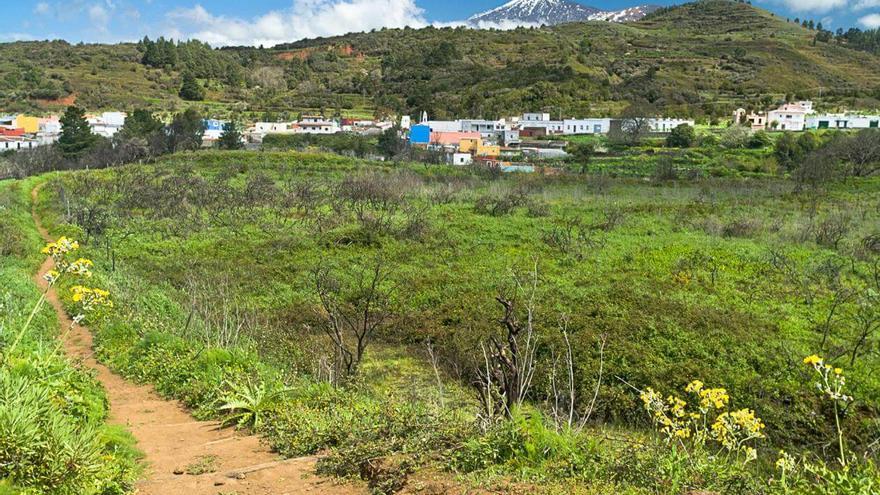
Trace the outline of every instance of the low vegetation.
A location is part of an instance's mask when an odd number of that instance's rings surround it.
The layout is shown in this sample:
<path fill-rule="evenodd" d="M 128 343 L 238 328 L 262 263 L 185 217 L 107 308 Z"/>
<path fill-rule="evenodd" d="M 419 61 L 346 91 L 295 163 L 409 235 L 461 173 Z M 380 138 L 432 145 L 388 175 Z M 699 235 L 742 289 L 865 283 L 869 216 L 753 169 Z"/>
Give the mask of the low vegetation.
<path fill-rule="evenodd" d="M 35 182 L 0 183 L 0 239 L 0 278 L 3 282 L 0 292 L 0 481 L 0 493 L 40 494 L 44 493 L 104 495 L 131 493 L 140 470 L 133 440 L 123 427 L 107 425 L 108 404 L 102 389 L 94 376 L 66 358 L 58 342 L 59 332 L 68 332 L 68 328 L 59 328 L 54 314 L 33 282 L 32 275 L 41 261 L 40 251 L 42 244 L 29 216 L 30 188 Z M 58 263 L 55 271 L 48 273 L 49 284 L 71 282 L 90 272 L 87 260 L 74 258 L 74 243 L 61 241 L 52 248 Z M 95 321 L 99 302 L 71 294 L 67 298 L 72 306 Z"/>
<path fill-rule="evenodd" d="M 787 179 L 679 178 L 651 182 L 589 174 L 555 177 L 497 176 L 463 168 L 363 162 L 331 155 L 282 152 L 204 152 L 176 154 L 155 164 L 54 176 L 40 194 L 39 209 L 54 233 L 76 238 L 95 265 L 91 285 L 109 288 L 116 306 L 93 323 L 100 357 L 128 378 L 154 383 L 161 393 L 181 399 L 200 417 L 212 417 L 259 432 L 284 456 L 322 452 L 321 473 L 365 479 L 376 493 L 396 493 L 427 468 L 460 474 L 465 483 L 525 483 L 529 491 L 611 493 L 871 493 L 877 489 L 876 450 L 879 386 L 876 379 L 878 326 L 877 180 L 871 178 L 829 179 L 813 189 Z"/>

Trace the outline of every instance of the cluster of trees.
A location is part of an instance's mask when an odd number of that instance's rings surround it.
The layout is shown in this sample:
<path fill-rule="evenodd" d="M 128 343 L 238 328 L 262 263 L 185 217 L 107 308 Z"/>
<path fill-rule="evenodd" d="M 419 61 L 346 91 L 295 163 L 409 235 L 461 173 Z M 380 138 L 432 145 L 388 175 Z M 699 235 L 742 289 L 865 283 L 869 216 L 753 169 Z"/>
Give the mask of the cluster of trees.
<path fill-rule="evenodd" d="M 850 177 L 868 177 L 880 174 L 880 130 L 872 129 L 865 129 L 853 134 L 836 133 L 827 135 L 824 139 L 815 133 L 808 132 L 802 133 L 796 137 L 790 133 L 783 134 L 775 143 L 774 153 L 779 164 L 787 170 L 792 171 L 794 177 L 801 185 L 820 186 L 830 181 L 844 179 Z"/>
<path fill-rule="evenodd" d="M 215 79 L 234 87 L 241 86 L 245 81 L 244 70 L 248 57 L 237 56 L 236 52 L 216 50 L 206 43 L 197 40 L 181 41 L 177 42 L 161 37 L 154 41 L 146 37 L 138 43 L 138 48 L 141 54 L 141 63 L 146 66 L 154 68 L 183 71 L 194 78 Z"/>
<path fill-rule="evenodd" d="M 807 29 L 817 31 L 813 41 L 828 42 L 833 40 L 845 45 L 850 48 L 875 54 L 880 54 L 880 29 L 872 29 L 862 30 L 856 27 L 852 27 L 846 30 L 839 28 L 834 32 L 825 29 L 822 23 L 811 20 L 795 18 L 793 22 Z"/>

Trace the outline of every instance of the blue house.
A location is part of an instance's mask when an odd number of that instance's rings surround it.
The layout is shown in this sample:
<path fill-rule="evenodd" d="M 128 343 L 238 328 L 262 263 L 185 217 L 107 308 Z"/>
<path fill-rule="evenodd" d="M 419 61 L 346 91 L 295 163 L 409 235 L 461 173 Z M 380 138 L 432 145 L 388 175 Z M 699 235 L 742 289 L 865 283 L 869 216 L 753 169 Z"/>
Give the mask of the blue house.
<path fill-rule="evenodd" d="M 222 131 L 223 126 L 225 122 L 220 120 L 214 119 L 204 119 L 205 131 Z"/>
<path fill-rule="evenodd" d="M 429 144 L 430 140 L 431 130 L 429 126 L 420 124 L 413 126 L 410 130 L 410 142 L 413 144 Z"/>

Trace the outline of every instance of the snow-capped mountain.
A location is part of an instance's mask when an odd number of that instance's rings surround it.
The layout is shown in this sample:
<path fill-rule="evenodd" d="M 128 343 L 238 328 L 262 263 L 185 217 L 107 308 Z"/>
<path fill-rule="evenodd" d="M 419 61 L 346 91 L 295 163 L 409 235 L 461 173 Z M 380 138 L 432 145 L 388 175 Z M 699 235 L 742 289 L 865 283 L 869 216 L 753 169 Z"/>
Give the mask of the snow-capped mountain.
<path fill-rule="evenodd" d="M 642 5 L 615 11 L 604 11 L 591 15 L 587 20 L 601 20 L 615 22 L 623 22 L 638 21 L 648 14 L 657 10 L 660 7 L 656 5 Z"/>
<path fill-rule="evenodd" d="M 618 11 L 608 11 L 588 6 L 569 0 L 511 0 L 503 5 L 485 12 L 479 13 L 469 18 L 468 22 L 476 26 L 491 24 L 506 25 L 521 24 L 525 25 L 548 24 L 555 24 L 591 20 L 601 20 L 617 22 L 634 21 L 657 9 L 655 5 L 646 5 L 629 8 Z"/>

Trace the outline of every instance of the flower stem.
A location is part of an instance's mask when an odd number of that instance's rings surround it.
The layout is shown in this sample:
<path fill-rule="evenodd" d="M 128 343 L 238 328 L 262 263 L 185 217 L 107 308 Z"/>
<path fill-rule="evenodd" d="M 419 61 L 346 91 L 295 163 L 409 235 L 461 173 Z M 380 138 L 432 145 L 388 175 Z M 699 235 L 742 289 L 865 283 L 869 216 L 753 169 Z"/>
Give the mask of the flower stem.
<path fill-rule="evenodd" d="M 847 466 L 846 465 L 846 460 L 844 450 L 844 444 L 843 433 L 840 424 L 838 409 L 837 401 L 835 399 L 834 404 L 835 419 L 838 436 L 840 455 L 840 462 L 843 467 Z"/>
<path fill-rule="evenodd" d="M 25 324 L 21 329 L 17 335 L 16 338 L 8 349 L 7 354 L 11 355 L 14 351 L 26 332 L 34 318 L 37 312 L 41 309 L 42 305 L 45 300 L 48 289 L 47 291 L 42 293 L 40 298 L 32 310 Z"/>

